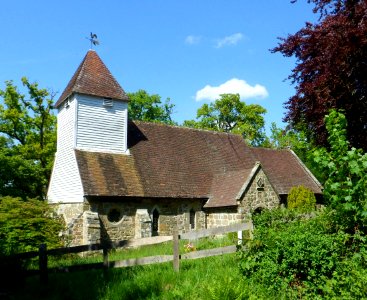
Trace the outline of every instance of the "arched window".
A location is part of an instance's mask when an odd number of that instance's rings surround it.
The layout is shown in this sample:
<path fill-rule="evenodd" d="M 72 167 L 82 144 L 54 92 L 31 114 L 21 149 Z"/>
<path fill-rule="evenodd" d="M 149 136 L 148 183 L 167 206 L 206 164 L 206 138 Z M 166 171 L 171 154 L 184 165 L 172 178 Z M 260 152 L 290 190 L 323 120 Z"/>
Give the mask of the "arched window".
<path fill-rule="evenodd" d="M 195 211 L 192 209 L 191 208 L 189 215 L 190 227 L 191 229 L 195 229 Z"/>
<path fill-rule="evenodd" d="M 159 222 L 159 213 L 157 209 L 154 209 L 152 215 L 152 236 L 158 236 Z"/>

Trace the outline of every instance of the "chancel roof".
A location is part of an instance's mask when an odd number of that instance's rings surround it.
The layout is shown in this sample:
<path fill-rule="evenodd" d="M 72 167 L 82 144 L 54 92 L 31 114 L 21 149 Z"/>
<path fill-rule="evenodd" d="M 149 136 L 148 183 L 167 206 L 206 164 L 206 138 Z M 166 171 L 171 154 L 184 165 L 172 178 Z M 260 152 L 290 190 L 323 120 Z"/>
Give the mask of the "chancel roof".
<path fill-rule="evenodd" d="M 311 189 L 314 193 L 319 194 L 321 193 L 322 186 L 314 176 L 300 160 L 293 151 L 286 149 L 281 150 L 265 148 L 252 148 L 252 152 L 255 156 L 257 160 L 261 162 L 261 166 L 265 171 L 268 178 L 279 194 L 288 194 L 292 187 L 302 185 Z"/>

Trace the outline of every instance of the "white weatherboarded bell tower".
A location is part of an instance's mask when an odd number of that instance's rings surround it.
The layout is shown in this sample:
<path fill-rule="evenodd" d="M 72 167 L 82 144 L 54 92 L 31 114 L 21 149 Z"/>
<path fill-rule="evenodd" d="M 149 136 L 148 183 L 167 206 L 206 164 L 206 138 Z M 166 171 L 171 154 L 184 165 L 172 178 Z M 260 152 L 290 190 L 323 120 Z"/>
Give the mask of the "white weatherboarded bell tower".
<path fill-rule="evenodd" d="M 68 215 L 76 217 L 75 210 L 83 212 L 82 207 L 84 199 L 84 193 L 75 155 L 75 148 L 92 152 L 119 153 L 123 154 L 127 153 L 127 143 L 128 97 L 94 50 L 89 50 L 62 94 L 54 106 L 58 109 L 57 120 L 57 149 L 54 165 L 47 196 L 49 203 L 58 203 L 68 224 Z"/>

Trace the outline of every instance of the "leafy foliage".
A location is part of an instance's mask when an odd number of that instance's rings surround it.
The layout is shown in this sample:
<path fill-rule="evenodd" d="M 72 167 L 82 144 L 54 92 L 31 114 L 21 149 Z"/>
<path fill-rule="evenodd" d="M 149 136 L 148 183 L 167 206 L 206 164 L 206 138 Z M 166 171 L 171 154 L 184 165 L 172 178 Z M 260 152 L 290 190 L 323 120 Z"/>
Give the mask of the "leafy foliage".
<path fill-rule="evenodd" d="M 62 218 L 55 215 L 50 206 L 45 202 L 37 200 L 30 200 L 24 201 L 20 198 L 2 197 L 0 200 L 0 254 L 7 255 L 22 252 L 37 250 L 40 244 L 44 243 L 48 244 L 48 248 L 54 248 L 62 245 L 59 234 L 64 228 L 64 224 Z"/>
<path fill-rule="evenodd" d="M 170 98 L 167 98 L 163 104 L 160 96 L 156 94 L 150 95 L 144 90 L 139 90 L 134 93 L 128 93 L 129 99 L 130 100 L 128 105 L 129 117 L 132 120 L 137 120 L 153 122 L 158 122 L 165 123 L 170 125 L 174 125 L 175 123 L 172 119 L 172 115 L 175 105 L 170 102 Z"/>
<path fill-rule="evenodd" d="M 307 219 L 291 210 L 279 209 L 271 211 L 266 211 L 256 217 L 254 221 L 255 225 L 254 239 L 248 243 L 248 250 L 240 251 L 240 268 L 244 276 L 248 278 L 256 285 L 260 284 L 271 292 L 281 291 L 289 296 L 295 293 L 303 295 L 320 293 L 326 279 L 332 277 L 340 259 L 346 254 L 346 243 L 350 236 L 341 232 L 337 233 L 331 232 L 331 224 L 326 212 L 320 213 L 316 217 Z"/>
<path fill-rule="evenodd" d="M 297 62 L 289 78 L 296 86 L 296 93 L 284 104 L 288 111 L 285 117 L 285 121 L 289 122 L 294 128 L 303 131 L 319 145 L 326 145 L 327 133 L 324 124 L 324 117 L 331 108 L 344 109 L 348 124 L 348 138 L 353 146 L 367 150 L 367 137 L 365 133 L 367 121 L 367 103 L 366 99 L 367 89 L 367 31 L 367 2 L 359 0 L 307 0 L 315 4 L 314 13 L 320 13 L 320 21 L 315 24 L 308 23 L 296 33 L 280 39 L 280 44 L 271 51 L 281 53 L 287 57 L 295 57 Z"/>
<path fill-rule="evenodd" d="M 265 140 L 264 126 L 265 122 L 263 116 L 266 112 L 265 108 L 259 105 L 253 104 L 248 105 L 240 100 L 239 94 L 222 94 L 221 98 L 209 104 L 205 104 L 197 110 L 197 120 L 188 120 L 184 122 L 183 126 L 226 132 L 241 134 L 246 141 L 253 145 L 261 145 Z"/>
<path fill-rule="evenodd" d="M 3 105 L 0 105 L 0 195 L 8 195 L 12 196 L 45 198 L 46 190 L 51 172 L 54 156 L 56 149 L 56 119 L 52 112 L 53 97 L 46 89 L 39 89 L 37 83 L 30 83 L 27 78 L 22 78 L 22 82 L 28 91 L 27 95 L 21 94 L 11 80 L 7 82 L 5 90 L 0 90 L 0 95 L 3 99 Z"/>
<path fill-rule="evenodd" d="M 324 173 L 320 171 L 317 165 L 314 161 L 312 154 L 316 147 L 313 142 L 309 140 L 305 133 L 289 126 L 282 128 L 278 127 L 273 121 L 270 128 L 270 138 L 268 138 L 269 144 L 267 145 L 262 145 L 265 147 L 277 149 L 290 149 L 296 153 L 297 155 L 308 168 L 312 173 L 320 182 L 324 182 L 326 177 Z"/>
<path fill-rule="evenodd" d="M 357 228 L 366 232 L 367 220 L 367 154 L 355 148 L 350 148 L 346 135 L 347 120 L 344 114 L 335 110 L 332 110 L 326 117 L 326 127 L 329 134 L 328 141 L 330 145 L 330 150 L 323 148 L 317 149 L 314 153 L 314 157 L 315 161 L 323 172 L 329 174 L 324 186 L 324 195 L 331 207 L 337 211 L 339 216 L 339 224 L 342 228 L 354 232 Z"/>
<path fill-rule="evenodd" d="M 322 289 L 323 293 L 330 299 L 362 299 L 366 297 L 367 293 L 367 285 L 365 284 L 367 281 L 367 254 L 365 248 L 363 251 L 354 254 L 350 257 L 338 264 L 335 270 L 331 279 L 328 279 Z"/>
<path fill-rule="evenodd" d="M 284 128 L 279 128 L 274 121 L 273 123 L 272 121 L 270 129 L 270 147 L 272 148 L 279 149 L 290 148 L 297 152 L 298 149 L 302 150 L 308 146 L 309 144 L 306 137 L 303 132 L 299 132 L 294 129 L 288 127 Z"/>
<path fill-rule="evenodd" d="M 287 200 L 287 205 L 289 209 L 298 209 L 302 211 L 311 211 L 315 209 L 316 201 L 316 199 L 314 193 L 309 189 L 303 186 L 298 186 L 296 187 L 292 187 L 288 195 Z"/>
<path fill-rule="evenodd" d="M 280 209 L 266 212 L 254 217 L 255 230 L 253 240 L 248 243 L 248 249 L 240 252 L 240 269 L 254 288 L 263 291 L 263 295 L 272 295 L 276 293 L 286 298 L 360 299 L 366 296 L 367 239 L 366 232 L 366 193 L 367 155 L 360 150 L 350 147 L 346 137 L 346 116 L 333 109 L 326 117 L 326 125 L 329 135 L 328 141 L 330 145 L 330 149 L 321 148 L 314 151 L 314 159 L 328 177 L 325 186 L 325 196 L 330 204 L 324 210 L 306 214 L 297 210 Z"/>

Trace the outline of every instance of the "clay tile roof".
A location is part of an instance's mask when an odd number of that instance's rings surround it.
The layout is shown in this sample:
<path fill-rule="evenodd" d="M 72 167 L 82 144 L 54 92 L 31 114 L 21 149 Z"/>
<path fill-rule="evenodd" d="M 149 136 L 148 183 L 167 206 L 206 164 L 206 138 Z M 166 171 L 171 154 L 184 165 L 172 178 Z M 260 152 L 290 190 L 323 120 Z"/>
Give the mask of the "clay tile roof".
<path fill-rule="evenodd" d="M 128 101 L 128 97 L 122 88 L 113 76 L 95 51 L 89 50 L 65 89 L 58 100 L 55 104 L 55 107 L 59 107 L 67 97 L 74 93 L 78 93 L 101 97 L 114 99 Z"/>
<path fill-rule="evenodd" d="M 248 179 L 257 161 L 259 161 L 274 187 L 279 194 L 287 193 L 292 186 L 301 184 L 310 188 L 316 193 L 321 193 L 320 185 L 290 150 L 274 150 L 248 147 L 240 135 L 170 126 L 156 123 L 135 122 L 129 122 L 128 133 L 128 144 L 130 155 L 120 154 L 91 152 L 76 150 L 76 156 L 84 190 L 86 196 L 154 197 L 165 198 L 195 198 L 210 199 L 204 207 L 219 207 L 236 205 L 237 196 Z"/>
<path fill-rule="evenodd" d="M 318 181 L 295 154 L 292 150 L 282 149 L 284 150 L 279 150 L 264 148 L 252 148 L 253 153 L 261 163 L 264 170 L 270 181 L 279 194 L 288 194 L 292 187 L 302 185 L 310 189 L 317 194 L 322 194 L 322 186 Z"/>
<path fill-rule="evenodd" d="M 120 196 L 166 197 L 179 198 L 207 198 L 211 195 L 212 183 L 215 176 L 225 176 L 252 167 L 254 161 L 250 150 L 241 137 L 237 135 L 185 128 L 152 123 L 136 122 L 129 122 L 128 139 L 128 145 L 131 155 L 88 152 L 76 150 L 77 159 L 85 193 L 91 196 L 101 195 Z M 230 205 L 233 205 L 233 199 L 228 199 Z"/>
<path fill-rule="evenodd" d="M 249 176 L 251 172 L 251 169 L 243 169 L 245 170 L 235 171 L 229 172 L 217 175 L 214 175 L 213 182 L 212 180 L 211 194 L 208 201 L 205 205 L 205 207 L 214 207 L 233 206 L 237 205 L 236 199 L 238 194 L 246 180 Z"/>
<path fill-rule="evenodd" d="M 100 153 L 76 150 L 75 151 L 85 195 L 112 196 L 118 196 L 122 195 L 129 196 L 144 196 L 144 192 L 140 180 L 135 164 L 133 156 L 108 153 Z"/>

